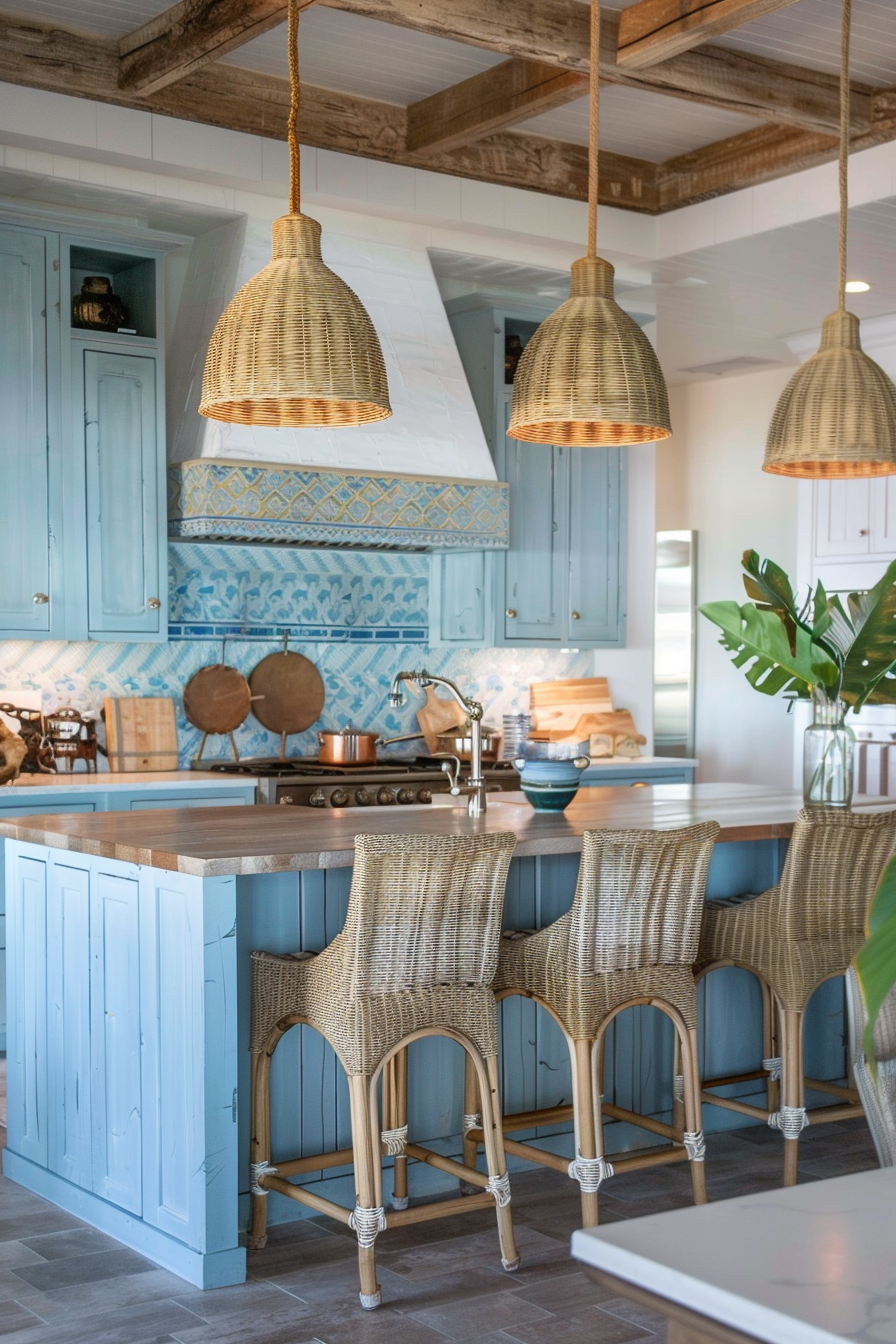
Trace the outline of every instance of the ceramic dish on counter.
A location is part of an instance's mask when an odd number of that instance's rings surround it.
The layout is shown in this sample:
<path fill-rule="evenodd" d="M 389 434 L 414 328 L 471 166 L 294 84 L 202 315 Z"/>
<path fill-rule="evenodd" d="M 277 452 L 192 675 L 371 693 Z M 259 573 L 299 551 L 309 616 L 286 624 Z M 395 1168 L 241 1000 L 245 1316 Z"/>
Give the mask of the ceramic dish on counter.
<path fill-rule="evenodd" d="M 521 775 L 520 788 L 535 810 L 548 811 L 562 811 L 569 805 L 578 791 L 582 772 L 590 765 L 590 758 L 586 755 L 564 760 L 532 760 L 519 757 L 513 764 Z"/>

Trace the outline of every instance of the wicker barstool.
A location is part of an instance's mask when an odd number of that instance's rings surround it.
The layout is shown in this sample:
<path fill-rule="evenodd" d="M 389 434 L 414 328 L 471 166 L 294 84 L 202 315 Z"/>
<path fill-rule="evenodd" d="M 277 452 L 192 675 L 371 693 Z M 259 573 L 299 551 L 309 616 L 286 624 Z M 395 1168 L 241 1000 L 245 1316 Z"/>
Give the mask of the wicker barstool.
<path fill-rule="evenodd" d="M 406 1157 L 419 1159 L 477 1188 L 478 1194 L 409 1209 L 401 1195 L 387 1217 L 390 1226 L 496 1205 L 502 1265 L 509 1271 L 519 1266 L 510 1213 L 510 1191 L 503 1148 L 497 1072 L 498 1037 L 497 1012 L 491 984 L 496 969 L 506 880 L 516 837 L 511 832 L 465 836 L 358 836 L 348 909 L 343 930 L 320 954 L 295 957 L 252 953 L 252 1211 L 249 1245 L 263 1246 L 266 1239 L 266 1195 L 271 1189 L 345 1223 L 358 1234 L 361 1306 L 372 1309 L 382 1301 L 375 1268 L 374 1242 L 388 1222 L 383 1206 L 382 1151 L 394 1156 L 402 1174 L 395 1182 L 403 1189 Z M 287 1029 L 300 1022 L 315 1028 L 330 1043 L 346 1070 L 350 1099 L 352 1148 L 272 1162 L 270 1139 L 270 1065 L 276 1045 Z M 407 1102 L 400 1089 L 404 1049 L 411 1041 L 433 1034 L 449 1037 L 463 1046 L 481 1091 L 488 1176 L 407 1141 L 407 1126 L 394 1126 L 394 1118 Z M 352 1211 L 290 1181 L 289 1177 L 342 1165 L 354 1162 L 357 1205 Z M 378 1119 L 377 1082 L 387 1069 L 385 1130 Z"/>
<path fill-rule="evenodd" d="M 517 994 L 533 999 L 550 1013 L 564 1033 L 571 1061 L 573 1105 L 503 1116 L 505 1132 L 574 1120 L 575 1159 L 571 1162 L 532 1143 L 505 1139 L 506 1151 L 561 1171 L 579 1182 L 584 1227 L 598 1225 L 598 1187 L 612 1174 L 681 1158 L 690 1160 L 695 1204 L 706 1202 L 704 1156 L 696 1035 L 697 1005 L 692 965 L 696 955 L 707 874 L 719 824 L 712 822 L 672 831 L 585 831 L 576 894 L 570 911 L 544 930 L 525 936 L 510 934 L 502 943 L 495 985 L 497 999 Z M 607 1027 L 623 1009 L 640 1004 L 657 1007 L 671 1019 L 681 1055 L 683 1118 L 669 1124 L 604 1101 L 602 1096 L 603 1048 Z M 608 1159 L 603 1150 L 602 1119 L 625 1120 L 671 1140 L 673 1150 L 664 1145 L 651 1152 Z M 484 1133 L 476 1114 L 477 1094 L 474 1077 L 467 1073 L 465 1162 L 470 1166 Z"/>
<path fill-rule="evenodd" d="M 810 1120 L 805 1107 L 806 1086 L 833 1096 L 837 1103 L 812 1109 L 812 1123 L 829 1122 L 863 1114 L 857 1091 L 851 1087 L 805 1077 L 803 1057 L 803 1018 L 812 993 L 827 979 L 843 974 L 863 941 L 866 912 L 882 870 L 896 842 L 896 812 L 857 814 L 834 808 L 812 808 L 799 812 L 779 883 L 760 895 L 725 904 L 706 903 L 697 966 L 698 978 L 722 966 L 738 966 L 757 976 L 763 989 L 765 1056 L 757 1072 L 703 1080 L 703 1100 L 765 1122 L 784 1135 L 784 1185 L 796 1184 L 799 1135 Z M 710 1088 L 752 1079 L 770 1079 L 780 1093 L 779 1106 L 772 1092 L 766 1110 L 735 1098 L 715 1096 Z"/>

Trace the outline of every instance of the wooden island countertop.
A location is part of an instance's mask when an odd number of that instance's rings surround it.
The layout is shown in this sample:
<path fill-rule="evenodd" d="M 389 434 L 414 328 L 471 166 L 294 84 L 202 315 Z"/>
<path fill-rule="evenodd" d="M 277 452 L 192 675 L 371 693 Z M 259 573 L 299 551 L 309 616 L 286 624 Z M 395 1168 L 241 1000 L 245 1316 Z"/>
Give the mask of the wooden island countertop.
<path fill-rule="evenodd" d="M 463 808 L 448 807 L 318 810 L 261 805 L 236 812 L 228 808 L 170 809 L 132 813 L 46 815 L 0 821 L 1 837 L 203 877 L 350 867 L 356 834 L 468 833 L 473 829 L 514 831 L 518 836 L 517 857 L 578 852 L 585 829 L 670 829 L 713 819 L 721 822 L 720 842 L 788 839 L 802 798 L 796 791 L 773 790 L 757 784 L 662 785 L 642 788 L 584 788 L 563 814 L 536 813 L 520 794 L 492 795 L 485 818 L 471 821 Z M 862 807 L 883 807 L 887 801 L 868 799 Z"/>

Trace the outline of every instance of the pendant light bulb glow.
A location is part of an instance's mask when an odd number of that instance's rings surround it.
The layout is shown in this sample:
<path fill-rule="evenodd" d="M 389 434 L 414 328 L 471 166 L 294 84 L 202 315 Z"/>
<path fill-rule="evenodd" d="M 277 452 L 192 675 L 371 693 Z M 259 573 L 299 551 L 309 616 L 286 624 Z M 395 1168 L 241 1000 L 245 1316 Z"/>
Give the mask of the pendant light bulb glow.
<path fill-rule="evenodd" d="M 300 174 L 298 131 L 299 89 L 297 44 L 299 19 L 297 0 L 288 0 L 288 28 L 291 99 L 288 129 L 290 157 L 290 213 L 273 221 L 273 260 L 237 293 L 215 325 L 206 359 L 199 412 L 209 418 L 234 423 L 280 427 L 338 427 L 376 422 L 392 415 L 384 362 L 376 331 L 358 296 L 321 260 L 320 223 L 300 212 L 299 190 Z"/>
<path fill-rule="evenodd" d="M 843 0 L 840 82 L 840 144 L 839 167 L 840 201 L 838 286 L 838 310 L 824 319 L 819 351 L 801 366 L 781 395 L 770 426 L 763 471 L 799 478 L 842 479 L 896 474 L 896 387 L 885 372 L 861 349 L 859 320 L 845 308 L 847 248 L 849 124 L 849 43 L 851 0 Z"/>
<path fill-rule="evenodd" d="M 588 254 L 572 265 L 570 298 L 543 321 L 525 347 L 515 372 L 508 434 L 518 440 L 580 446 L 617 446 L 662 440 L 672 435 L 665 381 L 655 351 L 639 326 L 614 300 L 614 267 L 596 255 L 596 230 L 598 183 L 599 0 L 591 1 Z"/>

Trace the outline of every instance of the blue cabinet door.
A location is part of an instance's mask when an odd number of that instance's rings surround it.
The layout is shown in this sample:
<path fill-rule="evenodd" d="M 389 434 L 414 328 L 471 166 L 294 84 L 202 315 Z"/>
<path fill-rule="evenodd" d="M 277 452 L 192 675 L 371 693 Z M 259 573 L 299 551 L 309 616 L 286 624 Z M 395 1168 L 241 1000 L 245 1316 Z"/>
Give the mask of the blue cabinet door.
<path fill-rule="evenodd" d="M 86 868 L 54 861 L 50 866 L 47 896 L 47 1048 L 48 1076 L 48 1166 L 51 1171 L 89 1190 L 92 1180 L 89 935 L 90 876 Z"/>
<path fill-rule="evenodd" d="M 573 645 L 602 646 L 624 645 L 625 640 L 625 580 L 626 451 L 619 448 L 595 449 L 574 448 L 569 450 L 569 554 L 567 618 L 567 639 Z"/>
<path fill-rule="evenodd" d="M 167 577 L 162 573 L 159 516 L 162 496 L 159 472 L 156 372 L 155 357 L 85 349 L 83 370 L 87 505 L 88 624 L 90 639 L 150 640 L 164 637 Z"/>
<path fill-rule="evenodd" d="M 6 514 L 0 600 L 0 632 L 32 638 L 48 635 L 51 625 L 51 543 L 48 483 L 47 330 L 47 239 L 36 233 L 0 228 L 0 386 L 2 390 L 2 414 L 0 418 L 0 477 Z"/>
<path fill-rule="evenodd" d="M 485 551 L 455 554 L 433 555 L 430 582 L 430 643 L 458 645 L 464 647 L 491 646 L 494 641 L 494 554 Z"/>
<path fill-rule="evenodd" d="M 9 1002 L 16 1006 L 8 1046 L 8 1144 L 12 1150 L 42 1167 L 47 1166 L 47 1015 L 46 919 L 47 863 L 43 855 L 26 851 L 8 855 L 6 863 Z"/>
<path fill-rule="evenodd" d="M 560 643 L 562 638 L 567 536 L 568 450 L 548 445 L 524 443 L 505 438 L 503 475 L 510 487 L 510 548 L 503 556 L 503 583 L 499 585 L 497 627 L 499 644 L 515 646 L 543 646 Z"/>

